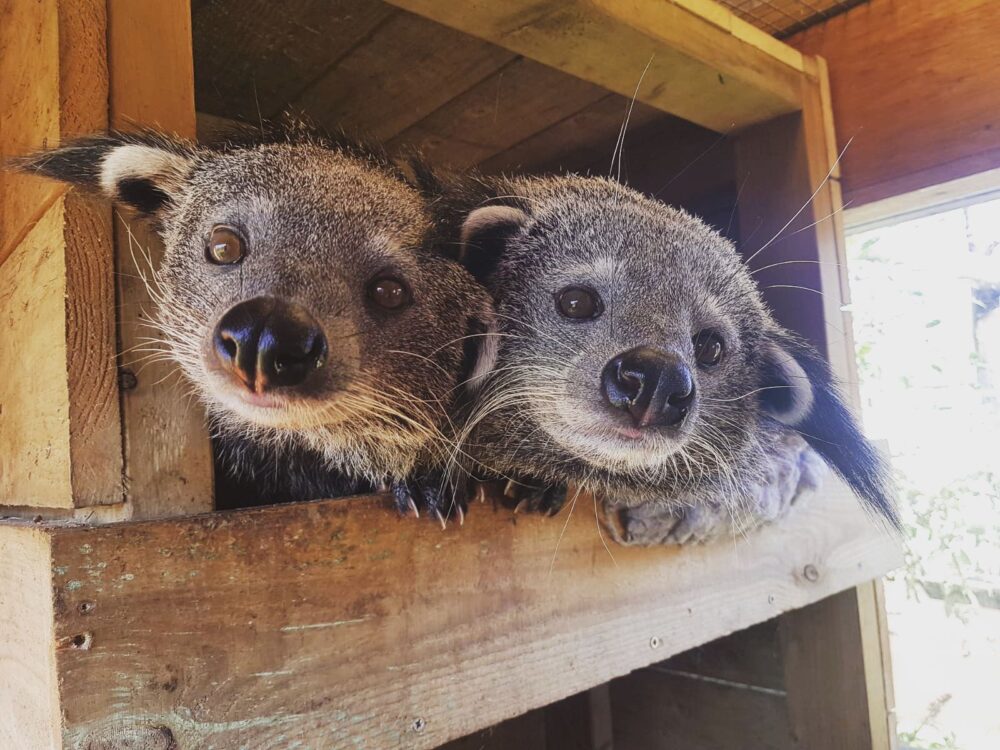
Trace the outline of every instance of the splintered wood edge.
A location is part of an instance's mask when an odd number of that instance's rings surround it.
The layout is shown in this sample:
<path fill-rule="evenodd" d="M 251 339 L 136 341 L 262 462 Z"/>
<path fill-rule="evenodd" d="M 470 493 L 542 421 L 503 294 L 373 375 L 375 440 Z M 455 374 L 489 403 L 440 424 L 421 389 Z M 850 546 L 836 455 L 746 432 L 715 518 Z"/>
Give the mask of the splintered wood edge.
<path fill-rule="evenodd" d="M 881 575 L 900 562 L 899 547 L 863 513 L 845 487 L 832 481 L 825 494 L 807 501 L 780 524 L 744 539 L 679 550 L 621 548 L 598 536 L 594 502 L 585 496 L 555 519 L 523 516 L 483 503 L 472 507 L 463 528 L 397 517 L 384 496 L 325 501 L 92 528 L 51 528 L 55 629 L 64 737 L 68 747 L 90 747 L 125 730 L 151 743 L 164 736 L 181 748 L 299 741 L 307 745 L 356 742 L 382 748 L 430 748 Z"/>

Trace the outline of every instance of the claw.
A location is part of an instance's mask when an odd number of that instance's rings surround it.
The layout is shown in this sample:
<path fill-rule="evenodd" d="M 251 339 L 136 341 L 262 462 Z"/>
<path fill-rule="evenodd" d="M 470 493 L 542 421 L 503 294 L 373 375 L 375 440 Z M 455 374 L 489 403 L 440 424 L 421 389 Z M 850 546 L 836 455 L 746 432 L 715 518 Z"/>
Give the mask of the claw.
<path fill-rule="evenodd" d="M 516 514 L 520 513 L 523 510 L 529 506 L 530 502 L 529 498 L 525 497 L 518 502 L 513 511 Z"/>
<path fill-rule="evenodd" d="M 408 504 L 410 513 L 414 519 L 418 519 L 420 516 L 420 514 L 416 504 L 412 497 L 408 497 Z"/>
<path fill-rule="evenodd" d="M 485 503 L 486 499 L 485 485 L 482 483 L 478 483 L 476 489 L 475 493 L 474 500 L 480 503 Z"/>
<path fill-rule="evenodd" d="M 504 496 L 512 499 L 516 497 L 516 488 L 518 485 L 512 480 L 508 480 L 504 487 L 503 494 Z"/>
<path fill-rule="evenodd" d="M 454 506 L 457 521 L 460 526 L 464 525 L 465 514 L 462 508 L 461 504 L 457 503 Z"/>
<path fill-rule="evenodd" d="M 441 526 L 442 530 L 446 530 L 446 522 L 440 511 L 436 507 L 433 511 L 434 517 L 438 520 Z"/>

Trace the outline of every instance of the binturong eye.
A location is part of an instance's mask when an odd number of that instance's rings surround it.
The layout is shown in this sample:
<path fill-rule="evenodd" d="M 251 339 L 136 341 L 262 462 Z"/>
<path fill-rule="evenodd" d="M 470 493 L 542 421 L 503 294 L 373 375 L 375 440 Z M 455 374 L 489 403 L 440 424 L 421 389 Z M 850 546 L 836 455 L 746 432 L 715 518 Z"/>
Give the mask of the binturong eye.
<path fill-rule="evenodd" d="M 578 286 L 571 286 L 563 289 L 556 294 L 556 303 L 558 311 L 566 318 L 585 320 L 598 318 L 604 311 L 603 302 L 597 292 L 586 287 Z"/>
<path fill-rule="evenodd" d="M 410 292 L 402 281 L 389 275 L 376 278 L 369 283 L 368 290 L 369 298 L 378 306 L 386 310 L 394 311 L 399 310 L 410 303 L 412 299 Z"/>
<path fill-rule="evenodd" d="M 696 335 L 693 339 L 696 360 L 699 365 L 703 367 L 714 367 L 720 363 L 724 354 L 725 348 L 724 342 L 722 338 L 717 332 L 710 330 L 703 330 Z"/>
<path fill-rule="evenodd" d="M 232 265 L 241 261 L 245 255 L 245 242 L 236 229 L 225 225 L 218 225 L 213 228 L 209 241 L 206 254 L 209 261 L 217 265 Z"/>

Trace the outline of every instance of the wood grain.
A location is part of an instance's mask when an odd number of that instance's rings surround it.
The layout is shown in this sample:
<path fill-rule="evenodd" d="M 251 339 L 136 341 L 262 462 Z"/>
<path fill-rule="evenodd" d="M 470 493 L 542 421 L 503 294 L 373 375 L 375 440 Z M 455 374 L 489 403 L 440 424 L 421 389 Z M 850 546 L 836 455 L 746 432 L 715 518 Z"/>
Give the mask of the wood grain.
<path fill-rule="evenodd" d="M 213 500 L 212 455 L 200 405 L 187 397 L 175 365 L 154 362 L 139 372 L 137 386 L 123 393 L 123 425 L 125 445 L 126 495 L 133 518 L 151 518 L 211 510 Z M 110 70 L 110 105 L 112 126 L 127 130 L 148 126 L 193 139 L 196 134 L 191 28 L 188 2 L 160 3 L 134 3 L 127 0 L 110 0 L 108 7 L 108 51 Z M 114 224 L 120 306 L 119 333 L 123 352 L 129 350 L 151 334 L 147 324 L 154 304 L 140 276 L 152 277 L 143 256 L 147 253 L 155 269 L 163 250 L 157 235 L 139 223 L 117 212 Z"/>
<path fill-rule="evenodd" d="M 455 3 L 444 0 L 392 0 L 392 4 L 466 33 L 625 96 L 631 96 L 645 68 L 649 68 L 637 98 L 644 103 L 720 132 L 762 121 L 797 108 L 801 70 L 789 63 L 796 58 L 794 52 L 778 55 L 761 47 L 781 44 L 772 40 L 748 42 L 744 37 L 755 33 L 742 26 L 737 33 L 718 19 L 732 16 L 710 4 L 663 2 L 656 0 L 593 0 L 589 2 L 521 0 L 496 4 L 485 0 Z"/>
<path fill-rule="evenodd" d="M 327 70 L 321 78 L 310 85 L 294 103 L 295 108 L 305 111 L 312 118 L 331 129 L 341 128 L 381 142 L 393 137 L 486 78 L 515 57 L 513 53 L 409 13 L 394 11 L 392 16 Z"/>
<path fill-rule="evenodd" d="M 8 292 L 4 297 L 8 381 L 4 387 L 5 417 L 0 415 L 0 438 L 6 449 L 4 478 L 0 478 L 0 502 L 48 507 L 79 507 L 121 502 L 121 433 L 115 358 L 113 262 L 109 209 L 66 192 L 64 186 L 29 175 L 2 172 L 0 202 L 0 256 L 10 262 L 0 268 Z M 49 1 L 41 3 L 4 2 L 0 35 L 16 32 L 3 42 L 0 66 L 3 124 L 0 128 L 0 155 L 20 155 L 81 134 L 102 130 L 107 124 L 107 73 L 105 59 L 105 9 L 101 0 Z M 44 287 L 12 290 L 11 284 L 26 284 L 31 277 L 45 279 Z M 11 309 L 13 295 L 27 298 L 21 310 Z M 46 416 L 40 422 L 29 424 L 36 407 Z M 69 486 L 64 481 L 68 469 L 52 461 L 68 461 L 71 465 Z M 25 400 L 26 393 L 46 396 L 39 404 Z M 44 446 L 45 461 L 37 463 L 39 446 Z"/>
<path fill-rule="evenodd" d="M 683 550 L 606 549 L 585 503 L 568 519 L 524 518 L 478 504 L 462 527 L 442 531 L 392 516 L 385 499 L 327 501 L 153 522 L 52 530 L 59 608 L 56 638 L 91 634 L 91 648 L 58 653 L 66 743 L 75 748 L 125 728 L 166 728 L 180 747 L 269 746 L 277 741 L 384 748 L 426 748 L 463 736 L 882 573 L 899 561 L 895 545 L 873 528 L 843 487 L 833 483 L 824 498 L 797 510 L 784 526 L 765 530 L 750 540 Z M 815 582 L 802 575 L 808 563 L 821 573 Z"/>
<path fill-rule="evenodd" d="M 0 383 L 0 498 L 4 504 L 73 507 L 70 465 L 68 390 L 66 377 L 65 248 L 62 241 L 63 205 L 59 199 L 38 222 L 0 269 L 0 361 L 5 364 Z"/>
<path fill-rule="evenodd" d="M 267 0 L 213 0 L 200 4 L 193 17 L 196 94 L 200 109 L 211 114 L 257 123 L 259 118 L 271 118 L 280 113 L 353 47 L 397 11 L 373 0 L 294 0 L 278 3 Z"/>
<path fill-rule="evenodd" d="M 0 666 L 0 747 L 12 749 L 51 750 L 61 747 L 59 709 L 54 644 L 54 614 L 51 584 L 50 537 L 43 531 L 26 525 L 0 525 Z"/>
<path fill-rule="evenodd" d="M 480 163 L 543 129 L 572 115 L 605 97 L 607 93 L 599 87 L 525 58 L 518 58 L 463 94 L 455 98 L 388 143 L 394 149 L 417 148 L 432 161 L 458 168 L 466 168 Z"/>
<path fill-rule="evenodd" d="M 993 44 L 1000 31 L 1000 15 L 993 0 L 959 0 L 943 3 L 932 0 L 872 0 L 786 40 L 804 53 L 822 55 L 830 66 L 833 111 L 838 125 L 840 149 L 850 142 L 843 164 L 845 198 L 855 206 L 1000 167 L 1000 70 L 994 61 Z"/>

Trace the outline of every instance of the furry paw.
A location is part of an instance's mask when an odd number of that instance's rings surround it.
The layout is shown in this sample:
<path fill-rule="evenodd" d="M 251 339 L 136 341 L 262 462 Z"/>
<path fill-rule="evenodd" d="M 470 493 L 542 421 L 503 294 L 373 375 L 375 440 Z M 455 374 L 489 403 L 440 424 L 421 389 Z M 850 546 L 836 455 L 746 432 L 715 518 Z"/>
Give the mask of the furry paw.
<path fill-rule="evenodd" d="M 782 519 L 798 500 L 818 488 L 827 470 L 823 462 L 796 433 L 789 432 L 775 442 L 767 464 L 761 468 L 760 480 L 745 488 L 740 498 L 729 498 L 727 503 L 709 502 L 697 497 L 668 498 L 664 503 L 647 503 L 631 507 L 618 503 L 608 502 L 605 509 L 605 524 L 616 541 L 624 545 L 639 546 L 699 544 L 722 538 L 733 539 L 744 536 L 761 526 Z"/>
<path fill-rule="evenodd" d="M 547 487 L 535 486 L 527 482 L 523 483 L 511 480 L 507 482 L 503 495 L 515 503 L 514 512 L 523 512 L 539 513 L 549 516 L 553 516 L 559 513 L 566 501 L 566 486 L 551 486 Z"/>
<path fill-rule="evenodd" d="M 449 519 L 457 521 L 459 525 L 463 524 L 467 505 L 463 492 L 447 484 L 439 472 L 430 473 L 393 482 L 390 486 L 397 510 L 404 516 L 418 517 L 422 514 L 438 522 L 444 530 Z"/>

